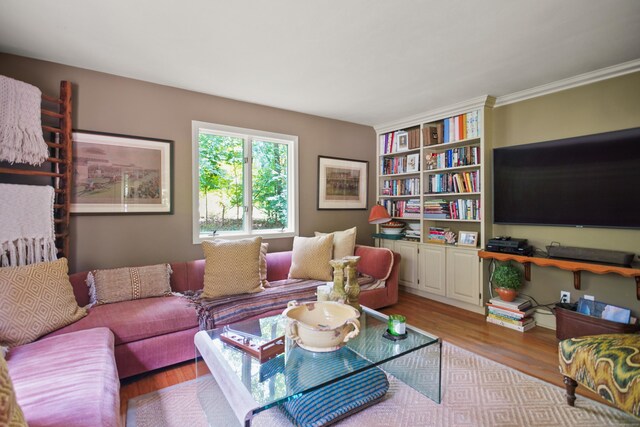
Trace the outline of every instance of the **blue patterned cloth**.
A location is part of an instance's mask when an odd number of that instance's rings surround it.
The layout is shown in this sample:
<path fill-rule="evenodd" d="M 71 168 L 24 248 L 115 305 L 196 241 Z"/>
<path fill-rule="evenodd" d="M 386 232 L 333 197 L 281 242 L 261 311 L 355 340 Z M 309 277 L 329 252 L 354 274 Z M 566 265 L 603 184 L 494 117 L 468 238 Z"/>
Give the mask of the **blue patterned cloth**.
<path fill-rule="evenodd" d="M 320 427 L 331 423 L 350 415 L 382 398 L 388 390 L 389 384 L 385 373 L 377 367 L 371 367 L 361 372 L 282 404 L 285 412 L 296 425 L 303 427 Z M 294 389 L 301 387 L 300 383 L 312 376 L 312 381 L 316 383 L 330 380 L 334 366 L 348 367 L 347 371 L 364 368 L 370 364 L 348 349 L 344 347 L 338 351 L 329 353 L 315 353 L 297 348 L 288 357 L 286 369 L 296 369 L 297 375 L 288 375 L 287 386 Z"/>

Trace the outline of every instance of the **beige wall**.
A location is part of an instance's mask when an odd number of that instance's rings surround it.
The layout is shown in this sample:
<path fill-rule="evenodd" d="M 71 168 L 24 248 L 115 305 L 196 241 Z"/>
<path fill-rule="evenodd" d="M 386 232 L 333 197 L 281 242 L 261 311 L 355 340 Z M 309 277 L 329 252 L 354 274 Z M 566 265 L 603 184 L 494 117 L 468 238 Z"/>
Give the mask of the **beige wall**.
<path fill-rule="evenodd" d="M 201 246 L 192 244 L 191 121 L 197 120 L 299 136 L 300 236 L 310 236 L 315 231 L 330 231 L 357 226 L 359 243 L 372 244 L 370 234 L 375 230 L 367 222 L 368 211 L 317 211 L 317 155 L 325 155 L 369 161 L 369 206 L 375 199 L 375 131 L 370 127 L 257 105 L 62 65 L 0 53 L 0 73 L 35 85 L 48 94 L 57 94 L 60 80 L 70 80 L 73 84 L 73 127 L 79 129 L 174 140 L 174 215 L 124 215 L 72 216 L 71 271 L 197 259 L 202 257 Z M 271 239 L 269 251 L 290 250 L 292 239 Z"/>
<path fill-rule="evenodd" d="M 494 147 L 508 146 L 603 132 L 640 126 L 640 72 L 496 108 L 493 113 L 494 133 Z M 523 292 L 532 296 L 541 304 L 558 301 L 561 289 L 570 291 L 573 302 L 585 294 L 593 295 L 599 300 L 631 308 L 637 318 L 640 314 L 640 303 L 636 298 L 636 288 L 634 279 L 621 277 L 613 274 L 601 275 L 582 273 L 582 285 L 580 291 L 573 289 L 573 273 L 556 269 L 532 266 L 532 280 L 523 288 Z M 564 245 L 628 251 L 640 254 L 640 230 L 531 226 L 493 225 L 494 235 L 507 235 L 520 238 L 527 238 L 532 245 L 543 249 L 553 241 L 559 242 Z"/>

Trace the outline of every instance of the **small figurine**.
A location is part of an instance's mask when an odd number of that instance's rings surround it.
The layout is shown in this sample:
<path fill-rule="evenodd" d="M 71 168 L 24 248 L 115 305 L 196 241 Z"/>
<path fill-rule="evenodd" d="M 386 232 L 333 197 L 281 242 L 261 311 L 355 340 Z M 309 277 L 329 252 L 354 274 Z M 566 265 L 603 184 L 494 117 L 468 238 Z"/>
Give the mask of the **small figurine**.
<path fill-rule="evenodd" d="M 456 242 L 456 235 L 454 232 L 448 231 L 444 234 L 444 235 L 446 243 L 449 244 L 455 244 Z"/>

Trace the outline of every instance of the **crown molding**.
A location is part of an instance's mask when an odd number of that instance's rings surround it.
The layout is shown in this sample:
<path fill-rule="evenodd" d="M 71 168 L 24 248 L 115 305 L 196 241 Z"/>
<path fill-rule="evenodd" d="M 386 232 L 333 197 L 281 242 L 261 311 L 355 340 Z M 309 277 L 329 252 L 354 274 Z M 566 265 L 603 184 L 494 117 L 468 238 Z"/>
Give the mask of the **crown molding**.
<path fill-rule="evenodd" d="M 373 126 L 377 133 L 385 133 L 389 131 L 396 130 L 419 125 L 423 123 L 428 123 L 435 120 L 453 116 L 467 112 L 471 110 L 487 107 L 491 108 L 495 105 L 496 98 L 489 95 L 485 95 L 450 105 L 418 114 L 398 120 Z"/>
<path fill-rule="evenodd" d="M 506 105 L 549 94 L 600 81 L 635 72 L 640 71 L 640 59 L 636 59 L 631 61 L 604 68 L 565 79 L 521 91 L 498 97 L 496 100 L 495 107 Z"/>

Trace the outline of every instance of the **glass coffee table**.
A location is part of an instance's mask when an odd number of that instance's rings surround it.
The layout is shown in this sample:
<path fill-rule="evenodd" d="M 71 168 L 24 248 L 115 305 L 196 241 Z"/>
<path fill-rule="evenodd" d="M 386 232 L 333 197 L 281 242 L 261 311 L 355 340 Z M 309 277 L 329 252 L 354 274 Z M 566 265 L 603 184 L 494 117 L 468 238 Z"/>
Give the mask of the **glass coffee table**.
<path fill-rule="evenodd" d="M 200 331 L 195 335 L 196 357 L 196 370 L 198 397 L 210 425 L 251 425 L 252 419 L 261 412 L 325 387 L 374 367 L 378 367 L 437 403 L 441 400 L 441 342 L 439 338 L 407 324 L 407 339 L 393 341 L 383 337 L 387 324 L 387 316 L 379 312 L 363 307 L 360 334 L 339 351 L 327 353 L 315 353 L 304 350 L 285 338 L 285 353 L 262 363 L 244 351 L 222 341 L 221 334 L 230 331 L 252 337 L 256 340 L 270 341 L 284 335 L 285 319 L 280 316 L 275 316 L 247 321 L 208 331 Z"/>

